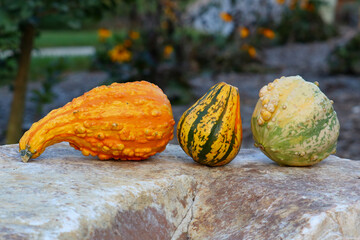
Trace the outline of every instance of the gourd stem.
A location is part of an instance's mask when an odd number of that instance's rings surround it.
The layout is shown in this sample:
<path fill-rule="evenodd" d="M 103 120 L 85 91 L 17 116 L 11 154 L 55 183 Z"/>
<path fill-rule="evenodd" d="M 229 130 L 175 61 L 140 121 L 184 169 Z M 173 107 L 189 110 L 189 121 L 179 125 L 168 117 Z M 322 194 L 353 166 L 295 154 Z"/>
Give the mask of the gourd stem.
<path fill-rule="evenodd" d="M 30 152 L 28 148 L 25 149 L 20 151 L 22 161 L 25 163 L 29 161 L 28 160 L 32 157 L 33 154 Z"/>

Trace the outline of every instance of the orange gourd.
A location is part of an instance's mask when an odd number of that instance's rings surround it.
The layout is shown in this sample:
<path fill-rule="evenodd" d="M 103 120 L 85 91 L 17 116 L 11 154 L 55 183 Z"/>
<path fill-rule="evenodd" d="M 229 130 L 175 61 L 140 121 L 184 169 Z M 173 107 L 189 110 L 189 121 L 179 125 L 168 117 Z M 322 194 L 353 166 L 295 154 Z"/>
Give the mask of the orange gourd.
<path fill-rule="evenodd" d="M 45 148 L 56 143 L 67 141 L 74 148 L 81 151 L 85 156 L 90 155 L 97 156 L 101 159 L 142 160 L 164 150 L 167 144 L 173 137 L 173 127 L 175 123 L 173 117 L 170 103 L 167 97 L 158 86 L 145 81 L 118 84 L 120 83 L 115 83 L 109 86 L 102 86 L 95 88 L 62 107 L 54 110 L 38 122 L 34 123 L 28 131 L 24 134 L 19 143 L 19 147 L 22 159 L 25 163 L 31 158 L 35 158 L 44 152 Z"/>

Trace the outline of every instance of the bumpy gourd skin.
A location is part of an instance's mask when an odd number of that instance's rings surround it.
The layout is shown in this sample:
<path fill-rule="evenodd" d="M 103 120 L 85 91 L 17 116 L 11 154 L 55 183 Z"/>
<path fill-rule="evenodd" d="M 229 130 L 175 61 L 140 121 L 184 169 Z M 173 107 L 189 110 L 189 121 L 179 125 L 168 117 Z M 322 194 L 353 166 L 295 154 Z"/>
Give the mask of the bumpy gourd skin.
<path fill-rule="evenodd" d="M 262 88 L 259 93 L 259 99 L 252 116 L 251 126 L 253 135 L 255 142 L 255 146 L 260 148 L 268 157 L 281 165 L 296 166 L 309 166 L 319 162 L 335 152 L 340 127 L 338 119 L 333 107 L 333 102 L 326 97 L 321 91 L 316 84 L 308 82 L 303 79 L 299 76 L 283 77 L 272 82 Z"/>
<path fill-rule="evenodd" d="M 109 86 L 102 86 L 95 88 L 58 109 L 53 110 L 41 120 L 33 124 L 29 130 L 24 134 L 19 143 L 19 147 L 23 161 L 27 162 L 29 158 L 36 158 L 49 146 L 64 141 L 69 142 L 71 146 L 80 151 L 86 156 L 90 155 L 97 156 L 101 159 L 142 160 L 164 150 L 167 144 L 173 137 L 173 127 L 175 123 L 173 118 L 171 106 L 169 100 L 159 87 L 146 81 L 119 84 L 115 83 Z"/>
<path fill-rule="evenodd" d="M 237 88 L 222 82 L 215 85 L 201 98 L 183 114 L 178 124 L 177 133 L 177 138 L 182 149 L 198 163 L 210 166 L 221 166 L 226 164 L 236 157 L 240 149 L 242 140 L 242 127 L 240 111 L 240 97 Z"/>

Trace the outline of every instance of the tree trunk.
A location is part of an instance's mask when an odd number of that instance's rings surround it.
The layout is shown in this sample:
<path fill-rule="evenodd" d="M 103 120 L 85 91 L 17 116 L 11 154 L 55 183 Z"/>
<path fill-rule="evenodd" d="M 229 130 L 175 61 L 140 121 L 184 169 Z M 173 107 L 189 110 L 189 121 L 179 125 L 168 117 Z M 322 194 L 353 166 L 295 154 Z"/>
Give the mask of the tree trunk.
<path fill-rule="evenodd" d="M 14 81 L 14 87 L 13 98 L 10 115 L 8 123 L 6 138 L 6 143 L 9 144 L 18 142 L 22 134 L 22 128 L 23 116 L 25 105 L 27 84 L 27 80 L 28 74 L 31 58 L 31 52 L 33 47 L 33 43 L 35 36 L 35 29 L 33 25 L 29 23 L 27 23 L 22 26 L 21 31 L 20 53 L 18 63 L 18 68 L 16 77 Z"/>

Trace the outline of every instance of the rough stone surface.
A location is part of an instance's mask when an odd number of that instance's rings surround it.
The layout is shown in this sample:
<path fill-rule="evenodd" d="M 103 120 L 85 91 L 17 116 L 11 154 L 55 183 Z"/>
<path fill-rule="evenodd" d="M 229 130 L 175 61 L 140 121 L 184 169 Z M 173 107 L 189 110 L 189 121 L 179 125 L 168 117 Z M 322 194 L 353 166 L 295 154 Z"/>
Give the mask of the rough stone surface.
<path fill-rule="evenodd" d="M 21 163 L 16 145 L 0 146 L 0 177 L 2 185 L 0 196 L 0 239 L 360 239 L 360 162 L 343 159 L 333 156 L 312 167 L 300 168 L 279 167 L 259 151 L 242 149 L 236 159 L 224 167 L 212 168 L 195 163 L 177 146 L 169 144 L 165 151 L 145 161 L 101 161 L 95 158 L 86 157 L 66 144 L 58 144 L 47 149 L 42 156 L 28 163 Z"/>

